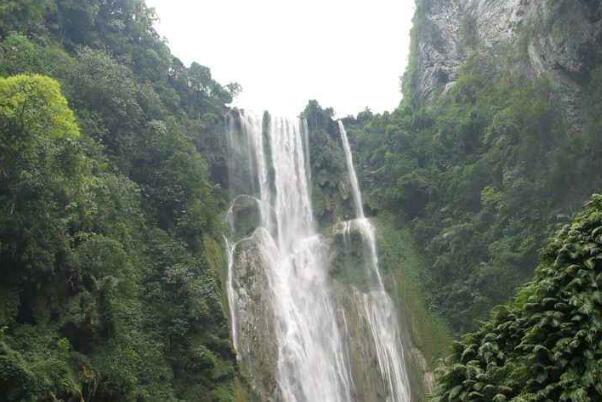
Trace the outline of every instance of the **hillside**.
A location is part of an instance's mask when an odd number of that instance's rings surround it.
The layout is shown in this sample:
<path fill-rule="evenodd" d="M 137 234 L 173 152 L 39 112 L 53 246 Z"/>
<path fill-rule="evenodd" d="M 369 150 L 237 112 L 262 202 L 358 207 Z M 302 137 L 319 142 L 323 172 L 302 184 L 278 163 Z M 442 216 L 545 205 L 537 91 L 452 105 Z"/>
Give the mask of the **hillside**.
<path fill-rule="evenodd" d="M 0 273 L 0 401 L 78 400 L 102 401 L 157 400 L 232 401 L 236 372 L 220 278 L 224 264 L 221 215 L 225 197 L 216 182 L 224 178 L 217 139 L 210 134 L 222 125 L 222 115 L 237 86 L 223 87 L 212 79 L 209 69 L 194 63 L 188 68 L 173 56 L 152 27 L 154 16 L 141 0 L 105 1 L 6 1 L 0 7 Z"/>
<path fill-rule="evenodd" d="M 426 258 L 428 268 L 423 278 L 436 311 L 446 318 L 457 334 L 475 328 L 475 320 L 484 318 L 494 305 L 508 300 L 519 285 L 530 279 L 545 239 L 579 209 L 588 198 L 602 186 L 600 147 L 602 92 L 602 33 L 599 3 L 590 1 L 486 1 L 422 0 L 417 3 L 409 67 L 403 78 L 404 99 L 397 110 L 379 115 L 366 111 L 346 120 L 361 166 L 360 173 L 369 209 L 390 211 L 409 226 Z"/>

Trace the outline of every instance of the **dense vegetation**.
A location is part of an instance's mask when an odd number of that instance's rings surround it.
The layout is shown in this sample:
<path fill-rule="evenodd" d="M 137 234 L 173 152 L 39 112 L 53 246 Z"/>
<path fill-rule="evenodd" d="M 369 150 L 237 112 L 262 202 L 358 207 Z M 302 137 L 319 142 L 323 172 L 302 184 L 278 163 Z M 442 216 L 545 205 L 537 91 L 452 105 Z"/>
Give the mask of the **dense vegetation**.
<path fill-rule="evenodd" d="M 107 401 L 177 400 L 224 401 L 233 399 L 235 371 L 218 272 L 223 264 L 220 210 L 224 204 L 220 188 L 213 185 L 223 179 L 224 163 L 218 136 L 211 134 L 222 125 L 221 117 L 237 86 L 222 87 L 212 79 L 208 68 L 193 63 L 188 69 L 176 59 L 152 28 L 153 14 L 141 0 L 53 0 L 35 1 L 7 0 L 0 5 L 0 275 L 0 401 L 68 400 Z"/>
<path fill-rule="evenodd" d="M 316 100 L 312 100 L 307 105 L 302 115 L 307 121 L 309 132 L 309 142 L 312 183 L 312 198 L 314 213 L 321 226 L 328 227 L 338 220 L 348 220 L 355 218 L 355 213 L 351 191 L 344 154 L 342 150 L 337 122 L 333 119 L 334 109 L 322 109 Z"/>
<path fill-rule="evenodd" d="M 475 53 L 467 59 L 451 89 L 432 103 L 415 103 L 411 86 L 407 84 L 403 104 L 395 112 L 373 115 L 369 110 L 345 121 L 357 151 L 366 202 L 372 211 L 386 210 L 394 213 L 410 227 L 420 247 L 424 250 L 429 268 L 422 279 L 430 290 L 433 307 L 448 319 L 457 334 L 475 327 L 475 319 L 483 318 L 494 305 L 508 300 L 516 287 L 529 279 L 537 262 L 538 252 L 549 234 L 578 210 L 588 197 L 602 186 L 602 157 L 600 153 L 602 122 L 599 111 L 602 104 L 602 64 L 593 65 L 583 81 L 584 103 L 580 125 L 568 120 L 562 109 L 562 86 L 545 75 L 535 78 L 526 75 L 520 67 L 523 54 L 515 50 L 493 54 L 485 52 Z"/>
<path fill-rule="evenodd" d="M 533 281 L 522 289 L 512 303 L 495 309 L 491 319 L 482 325 L 477 332 L 465 336 L 453 346 L 453 354 L 441 369 L 437 401 L 554 401 L 588 402 L 602 400 L 602 278 L 602 196 L 596 195 L 572 223 L 563 227 L 547 246 Z"/>

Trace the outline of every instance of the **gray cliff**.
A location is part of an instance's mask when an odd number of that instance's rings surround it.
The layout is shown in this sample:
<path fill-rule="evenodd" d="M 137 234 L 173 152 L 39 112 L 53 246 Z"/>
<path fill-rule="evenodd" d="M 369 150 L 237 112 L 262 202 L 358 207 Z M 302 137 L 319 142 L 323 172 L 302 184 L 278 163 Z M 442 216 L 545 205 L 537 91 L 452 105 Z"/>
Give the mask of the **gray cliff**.
<path fill-rule="evenodd" d="M 513 52 L 523 73 L 531 77 L 548 74 L 563 87 L 562 101 L 566 102 L 568 118 L 578 119 L 575 111 L 578 107 L 580 84 L 587 80 L 592 66 L 602 58 L 599 45 L 602 41 L 602 2 L 598 0 L 417 0 L 417 10 L 414 21 L 412 57 L 408 71 L 404 77 L 404 90 L 414 104 L 428 104 L 446 92 L 454 84 L 461 64 L 474 54 L 496 54 Z"/>

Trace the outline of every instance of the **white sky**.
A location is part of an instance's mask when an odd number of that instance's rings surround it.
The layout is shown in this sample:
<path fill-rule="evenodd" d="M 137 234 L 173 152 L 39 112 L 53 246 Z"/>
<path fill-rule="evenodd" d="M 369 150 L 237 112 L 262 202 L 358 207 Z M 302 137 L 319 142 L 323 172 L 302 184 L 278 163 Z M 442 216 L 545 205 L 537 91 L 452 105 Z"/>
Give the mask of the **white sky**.
<path fill-rule="evenodd" d="M 323 107 L 333 107 L 339 116 L 358 113 L 367 107 L 376 112 L 395 109 L 401 99 L 400 78 L 406 65 L 414 0 L 146 0 L 148 5 L 155 8 L 160 19 L 157 28 L 160 34 L 167 38 L 173 53 L 187 64 L 196 61 L 211 68 L 213 77 L 221 83 L 238 82 L 244 88 L 234 104 L 260 112 L 266 109 L 278 114 L 295 115 L 302 111 L 309 99 L 317 99 Z"/>

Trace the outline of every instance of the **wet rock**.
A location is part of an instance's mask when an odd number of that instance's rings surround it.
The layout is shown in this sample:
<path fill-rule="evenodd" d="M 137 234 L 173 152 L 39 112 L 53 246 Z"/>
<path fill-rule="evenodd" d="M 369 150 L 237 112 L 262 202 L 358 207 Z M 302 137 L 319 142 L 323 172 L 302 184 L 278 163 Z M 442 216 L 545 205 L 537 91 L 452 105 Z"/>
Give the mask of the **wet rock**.
<path fill-rule="evenodd" d="M 245 195 L 235 197 L 228 212 L 228 219 L 232 232 L 230 237 L 233 241 L 237 241 L 246 237 L 249 237 L 261 223 L 261 217 L 260 202 L 256 198 Z"/>
<path fill-rule="evenodd" d="M 272 295 L 269 284 L 269 265 L 263 252 L 261 244 L 271 240 L 261 229 L 254 233 L 251 238 L 241 241 L 237 246 L 234 256 L 234 268 L 232 281 L 236 306 L 237 350 L 241 366 L 245 372 L 254 374 L 248 376 L 253 390 L 262 402 L 276 400 L 277 385 L 275 376 L 276 372 L 278 351 L 274 326 L 274 313 L 269 306 L 273 306 Z"/>

